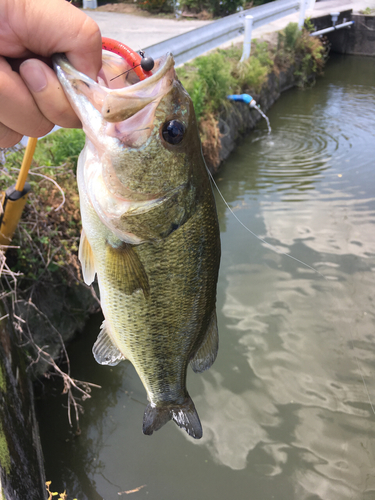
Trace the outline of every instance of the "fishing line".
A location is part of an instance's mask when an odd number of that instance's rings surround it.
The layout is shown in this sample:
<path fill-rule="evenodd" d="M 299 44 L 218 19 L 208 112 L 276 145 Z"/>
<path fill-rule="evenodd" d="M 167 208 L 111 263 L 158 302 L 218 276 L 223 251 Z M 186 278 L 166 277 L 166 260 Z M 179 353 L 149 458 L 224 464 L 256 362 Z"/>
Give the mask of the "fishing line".
<path fill-rule="evenodd" d="M 267 246 L 272 250 L 277 253 L 288 257 L 308 268 L 316 273 L 328 281 L 329 281 L 324 275 L 311 266 L 295 257 L 290 254 L 280 251 L 273 245 L 269 243 L 257 235 L 252 231 L 238 218 L 229 205 L 226 201 L 224 197 L 218 187 L 210 171 L 206 165 L 206 168 L 209 174 L 211 179 L 224 203 L 234 217 L 241 225 L 246 230 L 252 235 L 263 243 Z"/>
<path fill-rule="evenodd" d="M 241 221 L 234 212 L 231 208 L 228 203 L 225 199 L 207 166 L 206 165 L 206 169 L 212 182 L 224 203 L 230 212 L 243 228 L 260 241 L 264 244 L 270 249 L 278 254 L 283 255 L 299 263 L 305 267 L 311 270 L 315 273 L 321 277 L 326 281 L 329 282 L 328 278 L 313 267 L 290 254 L 280 251 L 273 245 L 269 243 L 262 238 L 256 234 Z M 355 352 L 354 345 L 354 339 L 351 330 L 349 329 L 350 338 L 348 340 L 354 356 L 356 363 L 367 397 L 369 404 L 374 415 L 375 415 L 375 408 L 371 400 L 370 394 L 363 373 L 358 357 Z M 339 309 L 339 300 L 335 297 L 333 298 L 336 300 L 337 308 Z"/>
<path fill-rule="evenodd" d="M 137 65 L 132 68 L 131 68 L 128 70 L 118 75 L 111 79 L 109 80 L 112 81 L 117 78 L 125 74 L 126 74 L 131 71 L 140 66 L 142 65 L 140 64 Z"/>

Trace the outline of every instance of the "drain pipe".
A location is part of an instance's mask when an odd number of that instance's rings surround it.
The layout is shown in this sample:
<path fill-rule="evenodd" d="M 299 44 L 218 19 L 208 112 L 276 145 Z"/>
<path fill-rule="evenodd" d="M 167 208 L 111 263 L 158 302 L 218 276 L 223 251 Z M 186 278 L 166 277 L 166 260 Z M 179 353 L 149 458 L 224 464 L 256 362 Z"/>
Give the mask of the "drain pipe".
<path fill-rule="evenodd" d="M 324 29 L 311 33 L 310 36 L 318 36 L 340 29 L 347 27 L 349 27 L 355 23 L 354 21 L 348 21 L 350 22 L 346 22 L 339 25 L 334 26 Z"/>
<path fill-rule="evenodd" d="M 333 31 L 347 27 L 349 27 L 354 24 L 354 21 L 345 22 L 341 24 L 337 25 L 336 24 L 337 21 L 340 14 L 339 12 L 334 12 L 329 15 L 331 15 L 332 23 L 332 27 L 327 28 L 311 33 L 310 36 L 319 36 Z"/>

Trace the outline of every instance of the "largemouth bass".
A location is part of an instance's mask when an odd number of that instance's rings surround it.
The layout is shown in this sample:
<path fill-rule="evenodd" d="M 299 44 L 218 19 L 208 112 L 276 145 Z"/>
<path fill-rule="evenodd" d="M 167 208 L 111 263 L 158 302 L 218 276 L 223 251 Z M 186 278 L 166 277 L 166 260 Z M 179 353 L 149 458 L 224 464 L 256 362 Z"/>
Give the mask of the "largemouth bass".
<path fill-rule="evenodd" d="M 86 137 L 86 144 L 79 158 L 77 174 L 83 227 L 79 252 L 84 281 L 90 285 L 97 274 L 101 304 L 105 320 L 93 349 L 94 358 L 100 363 L 113 366 L 126 358 L 133 364 L 146 390 L 149 403 L 144 413 L 143 432 L 150 435 L 172 419 L 192 437 L 202 437 L 202 427 L 194 405 L 186 388 L 186 375 L 189 362 L 194 372 L 202 372 L 211 366 L 217 356 L 218 340 L 215 304 L 220 254 L 219 228 L 213 194 L 203 158 L 192 101 L 175 75 L 173 56 L 168 55 L 156 61 L 152 76 L 140 82 L 133 71 L 121 78 L 110 79 L 128 69 L 125 61 L 114 55 L 103 56 L 103 66 L 98 83 L 75 70 L 63 55 L 55 55 L 54 60 L 55 70 L 67 96 L 81 120 Z"/>

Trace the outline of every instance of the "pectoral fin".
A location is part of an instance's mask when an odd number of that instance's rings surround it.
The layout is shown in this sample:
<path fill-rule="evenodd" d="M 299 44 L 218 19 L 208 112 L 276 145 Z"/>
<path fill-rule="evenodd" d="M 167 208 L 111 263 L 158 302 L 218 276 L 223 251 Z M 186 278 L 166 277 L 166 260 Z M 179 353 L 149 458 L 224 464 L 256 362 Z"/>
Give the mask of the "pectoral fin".
<path fill-rule="evenodd" d="M 84 282 L 89 285 L 93 282 L 96 274 L 92 249 L 83 229 L 82 229 L 79 248 L 79 259 L 81 263 Z"/>
<path fill-rule="evenodd" d="M 196 372 L 202 372 L 210 368 L 216 358 L 218 350 L 218 330 L 217 325 L 216 310 L 214 310 L 212 314 L 208 329 L 205 337 L 200 347 L 190 362 L 192 369 Z"/>
<path fill-rule="evenodd" d="M 107 243 L 106 258 L 106 264 L 108 276 L 115 287 L 129 295 L 133 294 L 136 290 L 141 289 L 147 298 L 149 295 L 149 284 L 147 275 L 142 263 L 139 258 L 132 245 L 124 243 L 120 246 L 115 248 L 108 244 Z"/>
<path fill-rule="evenodd" d="M 99 364 L 113 366 L 117 365 L 120 361 L 126 359 L 116 346 L 113 343 L 109 336 L 105 321 L 103 321 L 100 332 L 92 350 L 95 359 Z"/>

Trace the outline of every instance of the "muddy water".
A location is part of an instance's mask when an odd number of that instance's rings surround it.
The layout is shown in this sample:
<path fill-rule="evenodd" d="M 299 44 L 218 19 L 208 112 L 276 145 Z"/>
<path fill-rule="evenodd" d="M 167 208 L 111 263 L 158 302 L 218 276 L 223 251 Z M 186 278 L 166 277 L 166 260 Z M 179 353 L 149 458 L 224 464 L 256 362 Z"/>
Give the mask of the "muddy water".
<path fill-rule="evenodd" d="M 77 438 L 69 429 L 59 387 L 37 404 L 48 477 L 56 490 L 68 489 L 69 499 L 87 500 L 127 498 L 162 500 L 176 499 L 255 500 L 369 500 L 375 498 L 375 414 L 370 402 L 375 403 L 375 60 L 368 58 L 332 57 L 325 75 L 312 90 L 286 92 L 268 113 L 273 131 L 268 135 L 265 121 L 233 154 L 216 181 L 236 216 L 265 241 L 261 242 L 243 229 L 218 197 L 223 253 L 218 293 L 218 320 L 220 332 L 220 353 L 213 367 L 204 375 L 188 374 L 188 387 L 203 423 L 204 437 L 196 442 L 171 422 L 151 437 L 142 436 L 142 417 L 146 402 L 145 392 L 132 366 L 124 362 L 113 368 L 96 365 L 90 352 L 102 319 L 94 316 L 87 326 L 86 333 L 70 347 L 73 376 L 100 384 L 103 388 L 94 390 L 92 399 L 84 402 L 85 413 L 81 417 L 82 434 Z M 288 253 L 308 266 L 284 255 Z"/>

